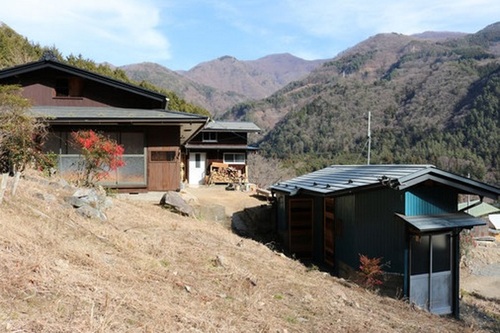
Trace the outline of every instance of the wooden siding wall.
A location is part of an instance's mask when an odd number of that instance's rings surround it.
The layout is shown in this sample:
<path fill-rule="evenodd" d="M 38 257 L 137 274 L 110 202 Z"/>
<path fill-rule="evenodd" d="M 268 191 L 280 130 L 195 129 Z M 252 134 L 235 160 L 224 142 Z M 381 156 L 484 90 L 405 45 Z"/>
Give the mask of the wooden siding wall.
<path fill-rule="evenodd" d="M 237 145 L 246 145 L 248 141 L 246 132 L 241 132 L 236 133 L 230 132 L 217 132 L 217 142 L 203 142 L 203 133 L 201 132 L 195 136 L 190 142 L 192 144 L 204 144 L 208 145 L 212 144 Z"/>
<path fill-rule="evenodd" d="M 314 207 L 314 202 L 313 198 L 298 197 L 294 197 L 289 200 L 288 224 L 289 238 L 288 250 L 299 259 L 313 259 L 313 236 L 314 234 L 313 229 L 315 212 Z"/>
<path fill-rule="evenodd" d="M 78 97 L 55 97 L 55 91 L 56 79 L 61 78 L 75 78 L 65 73 L 51 69 L 45 69 L 25 75 L 21 75 L 4 83 L 9 84 L 18 84 L 23 86 L 23 96 L 29 99 L 33 105 L 54 106 L 82 106 L 93 107 L 105 106 L 129 108 L 141 108 L 148 109 L 161 108 L 161 101 L 152 99 L 108 86 L 91 80 L 83 80 L 82 96 Z"/>
<path fill-rule="evenodd" d="M 180 146 L 180 126 L 150 126 L 148 132 L 147 139 L 147 143 L 148 147 L 161 147 L 176 146 Z"/>

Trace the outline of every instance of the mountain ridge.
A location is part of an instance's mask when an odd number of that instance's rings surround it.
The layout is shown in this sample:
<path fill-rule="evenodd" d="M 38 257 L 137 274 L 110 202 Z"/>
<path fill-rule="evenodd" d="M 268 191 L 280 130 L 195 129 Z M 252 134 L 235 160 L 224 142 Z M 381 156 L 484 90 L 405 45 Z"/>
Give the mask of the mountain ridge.
<path fill-rule="evenodd" d="M 223 56 L 216 59 L 200 63 L 187 71 L 173 71 L 160 65 L 152 63 L 133 64 L 119 67 L 135 80 L 142 81 L 148 81 L 160 87 L 174 91 L 182 97 L 208 109 L 215 118 L 226 111 L 235 104 L 264 98 L 270 95 L 287 84 L 308 74 L 315 68 L 327 60 L 305 60 L 294 56 L 288 53 L 270 55 L 254 60 L 242 61 L 230 56 Z"/>

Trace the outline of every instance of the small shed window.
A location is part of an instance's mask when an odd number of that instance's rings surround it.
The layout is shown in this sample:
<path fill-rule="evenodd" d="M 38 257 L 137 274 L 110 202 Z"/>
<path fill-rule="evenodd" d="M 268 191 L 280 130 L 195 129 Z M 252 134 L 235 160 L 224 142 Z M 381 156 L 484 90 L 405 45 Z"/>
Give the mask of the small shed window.
<path fill-rule="evenodd" d="M 229 164 L 245 164 L 246 160 L 245 153 L 224 153 L 223 158 L 224 163 Z"/>

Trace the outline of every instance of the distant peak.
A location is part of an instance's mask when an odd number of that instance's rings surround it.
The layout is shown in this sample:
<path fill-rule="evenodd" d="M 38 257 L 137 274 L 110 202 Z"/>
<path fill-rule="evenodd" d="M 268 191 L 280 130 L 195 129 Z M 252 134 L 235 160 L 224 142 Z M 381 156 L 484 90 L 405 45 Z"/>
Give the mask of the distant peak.
<path fill-rule="evenodd" d="M 236 61 L 238 60 L 234 57 L 227 55 L 220 57 L 216 60 L 223 61 L 229 60 L 232 61 Z"/>

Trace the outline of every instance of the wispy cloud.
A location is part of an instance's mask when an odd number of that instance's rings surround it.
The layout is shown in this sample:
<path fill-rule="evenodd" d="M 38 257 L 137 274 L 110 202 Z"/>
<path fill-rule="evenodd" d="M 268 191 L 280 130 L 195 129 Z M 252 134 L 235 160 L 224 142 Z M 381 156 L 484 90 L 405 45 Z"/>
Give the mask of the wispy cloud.
<path fill-rule="evenodd" d="M 283 0 L 289 10 L 290 19 L 295 20 L 307 31 L 312 34 L 337 38 L 343 34 L 348 35 L 360 30 L 373 33 L 386 32 L 415 33 L 433 29 L 435 30 L 450 29 L 466 32 L 474 32 L 483 26 L 477 26 L 477 19 L 483 22 L 489 18 L 490 22 L 496 21 L 500 12 L 500 2 L 493 0 L 422 0 L 418 1 L 410 0 L 380 0 L 376 2 L 369 0 L 347 1 L 312 0 Z"/>
<path fill-rule="evenodd" d="M 499 19 L 500 1 L 495 0 L 371 0 L 150 0 L 12 0 L 3 2 L 0 20 L 10 25 L 19 33 L 44 46 L 55 46 L 65 55 L 81 53 L 85 57 L 101 62 L 106 61 L 119 65 L 145 61 L 157 62 L 176 69 L 189 67 L 222 55 L 231 55 L 243 59 L 252 59 L 272 53 L 288 52 L 308 59 L 329 58 L 377 33 L 392 32 L 411 34 L 432 30 L 445 31 L 474 32 Z"/>
<path fill-rule="evenodd" d="M 151 1 L 135 0 L 74 0 L 58 1 L 17 0 L 7 2 L 2 5 L 3 14 L 0 14 L 0 20 L 16 27 L 16 31 L 43 45 L 56 45 L 65 55 L 87 51 L 83 56 L 91 58 L 97 61 L 108 61 L 112 52 L 117 65 L 149 59 L 159 61 L 170 58 L 169 42 L 159 29 L 160 19 L 160 8 Z"/>

